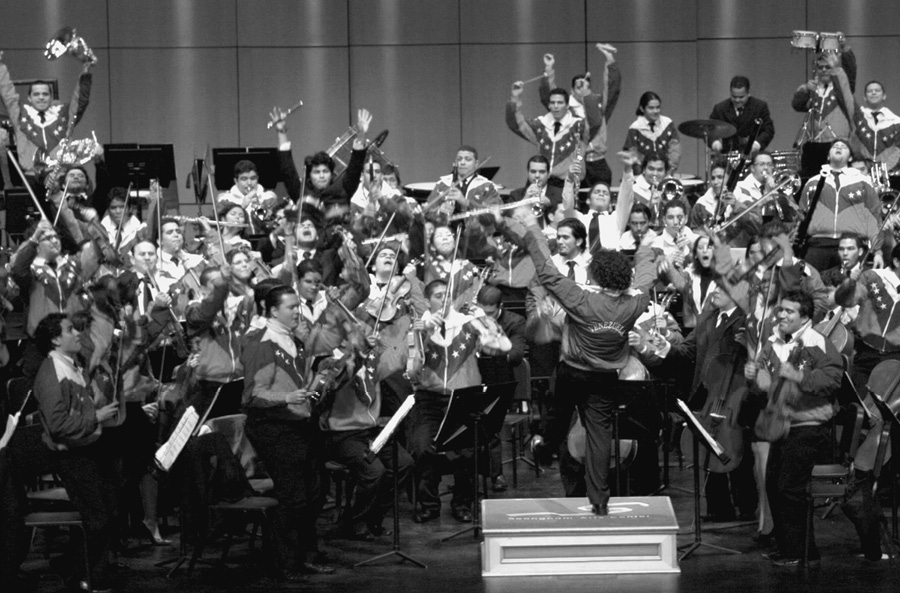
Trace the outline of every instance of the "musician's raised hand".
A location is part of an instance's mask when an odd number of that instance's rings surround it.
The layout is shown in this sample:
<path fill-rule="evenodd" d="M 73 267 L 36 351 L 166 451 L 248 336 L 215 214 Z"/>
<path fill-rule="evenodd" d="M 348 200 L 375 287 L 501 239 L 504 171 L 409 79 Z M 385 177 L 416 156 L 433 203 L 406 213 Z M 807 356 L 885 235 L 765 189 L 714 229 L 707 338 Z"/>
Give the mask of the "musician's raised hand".
<path fill-rule="evenodd" d="M 636 153 L 628 150 L 618 151 L 617 155 L 619 156 L 620 161 L 626 169 L 631 169 L 634 165 L 638 163 L 638 157 Z"/>
<path fill-rule="evenodd" d="M 512 84 L 511 91 L 511 95 L 513 99 L 518 99 L 521 95 L 523 91 L 524 87 L 524 83 L 521 81 L 517 81 Z"/>
<path fill-rule="evenodd" d="M 597 43 L 595 46 L 604 56 L 609 64 L 615 61 L 615 57 L 614 54 L 618 51 L 615 47 L 610 44 L 601 43 Z"/>
<path fill-rule="evenodd" d="M 159 407 L 158 402 L 152 402 L 141 407 L 143 411 L 147 416 L 153 423 L 157 418 L 159 414 Z"/>
<path fill-rule="evenodd" d="M 163 292 L 159 292 L 155 298 L 153 302 L 155 307 L 160 308 L 164 308 L 169 306 L 172 304 L 172 300 L 168 293 Z"/>
<path fill-rule="evenodd" d="M 635 348 L 639 348 L 642 343 L 642 339 L 638 333 L 632 330 L 628 332 L 628 345 Z"/>
<path fill-rule="evenodd" d="M 283 133 L 287 131 L 286 122 L 287 114 L 279 107 L 275 106 L 269 115 L 270 121 L 279 133 Z"/>
<path fill-rule="evenodd" d="M 875 251 L 873 258 L 873 269 L 883 269 L 885 266 L 884 258 L 881 251 Z M 856 277 L 852 278 L 855 280 L 861 272 L 861 266 L 856 268 Z M 851 278 L 853 273 L 851 272 Z"/>
<path fill-rule="evenodd" d="M 543 59 L 545 70 L 545 72 L 549 72 L 553 70 L 555 65 L 555 58 L 553 54 L 549 53 L 543 55 Z"/>
<path fill-rule="evenodd" d="M 365 135 L 368 131 L 372 121 L 373 117 L 371 113 L 367 109 L 363 108 L 358 110 L 357 119 L 357 125 L 360 134 Z"/>

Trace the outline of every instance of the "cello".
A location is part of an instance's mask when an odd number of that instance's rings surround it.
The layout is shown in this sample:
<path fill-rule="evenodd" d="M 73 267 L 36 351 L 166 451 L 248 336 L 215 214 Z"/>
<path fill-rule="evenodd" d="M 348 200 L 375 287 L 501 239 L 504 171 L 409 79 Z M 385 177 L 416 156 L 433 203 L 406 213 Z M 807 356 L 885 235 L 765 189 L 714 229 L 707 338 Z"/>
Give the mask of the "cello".
<path fill-rule="evenodd" d="M 757 437 L 762 440 L 769 442 L 776 442 L 786 438 L 790 429 L 790 419 L 786 407 L 788 394 L 794 388 L 789 385 L 784 377 L 780 377 L 769 392 L 767 404 L 758 417 L 754 430 Z M 786 362 L 796 367 L 800 360 L 803 348 L 803 341 L 798 339 Z"/>
<path fill-rule="evenodd" d="M 710 455 L 710 451 L 705 447 L 701 448 L 699 462 L 711 473 L 727 473 L 737 468 L 742 459 L 744 448 L 743 428 L 738 421 L 740 410 L 748 392 L 748 387 L 740 369 L 741 349 L 736 349 L 732 354 L 720 354 L 708 362 L 707 374 L 708 395 L 704 406 L 698 414 L 699 422 L 725 450 L 726 456 Z M 728 459 L 727 463 L 723 463 L 722 459 Z"/>

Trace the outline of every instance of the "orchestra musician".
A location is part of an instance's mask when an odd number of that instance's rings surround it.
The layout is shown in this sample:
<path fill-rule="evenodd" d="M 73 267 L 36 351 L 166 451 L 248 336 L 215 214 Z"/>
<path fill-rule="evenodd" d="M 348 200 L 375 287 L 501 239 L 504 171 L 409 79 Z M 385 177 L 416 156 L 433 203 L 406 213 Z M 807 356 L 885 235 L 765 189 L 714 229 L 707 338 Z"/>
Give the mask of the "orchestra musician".
<path fill-rule="evenodd" d="M 766 102 L 750 95 L 750 82 L 747 77 L 738 75 L 733 77 L 730 83 L 730 97 L 714 106 L 708 119 L 723 121 L 736 127 L 735 134 L 727 138 L 710 140 L 710 147 L 713 151 L 723 153 L 743 151 L 748 140 L 756 128 L 756 119 L 762 120 L 762 124 L 751 149 L 753 153 L 765 150 L 772 140 L 775 134 L 774 125 Z"/>
<path fill-rule="evenodd" d="M 216 207 L 222 207 L 227 202 L 241 206 L 249 216 L 248 221 L 251 234 L 259 234 L 265 230 L 265 221 L 269 216 L 268 212 L 275 205 L 277 198 L 273 191 L 264 189 L 259 183 L 259 175 L 256 165 L 252 161 L 244 159 L 237 162 L 234 166 L 234 184 L 229 191 L 219 195 Z"/>
<path fill-rule="evenodd" d="M 635 153 L 638 161 L 642 161 L 646 157 L 653 155 L 663 156 L 668 166 L 667 174 L 672 175 L 677 171 L 682 151 L 679 134 L 673 121 L 669 118 L 661 114 L 661 99 L 658 94 L 652 91 L 647 91 L 641 95 L 636 111 L 637 119 L 630 125 L 626 138 L 623 150 Z"/>

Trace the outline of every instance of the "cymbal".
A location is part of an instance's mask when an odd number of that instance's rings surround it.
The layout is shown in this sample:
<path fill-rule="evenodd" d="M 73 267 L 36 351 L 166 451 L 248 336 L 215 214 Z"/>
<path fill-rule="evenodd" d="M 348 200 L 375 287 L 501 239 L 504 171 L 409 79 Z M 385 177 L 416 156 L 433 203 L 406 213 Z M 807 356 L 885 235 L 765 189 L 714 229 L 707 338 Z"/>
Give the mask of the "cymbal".
<path fill-rule="evenodd" d="M 679 131 L 687 136 L 700 139 L 708 139 L 713 140 L 726 138 L 736 134 L 736 128 L 731 124 L 718 120 L 708 120 L 698 119 L 683 122 L 678 127 Z"/>

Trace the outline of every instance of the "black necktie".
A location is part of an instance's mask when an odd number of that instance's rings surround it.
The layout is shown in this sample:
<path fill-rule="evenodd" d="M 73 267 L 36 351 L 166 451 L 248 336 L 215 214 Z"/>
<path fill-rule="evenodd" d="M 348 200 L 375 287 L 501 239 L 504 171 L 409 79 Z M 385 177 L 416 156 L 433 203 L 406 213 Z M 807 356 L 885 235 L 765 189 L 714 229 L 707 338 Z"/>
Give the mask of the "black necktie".
<path fill-rule="evenodd" d="M 574 281 L 575 279 L 575 270 L 576 262 L 574 261 L 568 261 L 566 263 L 569 268 L 567 275 L 568 278 Z"/>
<path fill-rule="evenodd" d="M 792 334 L 785 334 L 784 337 L 784 341 L 786 344 L 791 342 L 793 337 Z"/>
<path fill-rule="evenodd" d="M 838 194 L 841 188 L 840 175 L 840 171 L 831 170 L 834 177 L 835 187 L 835 191 L 836 195 Z"/>
<path fill-rule="evenodd" d="M 655 129 L 655 122 L 651 121 L 650 120 L 649 125 L 651 133 L 653 133 Z"/>
<path fill-rule="evenodd" d="M 46 115 L 44 111 L 40 111 L 39 110 L 38 115 L 42 124 L 46 122 Z"/>
<path fill-rule="evenodd" d="M 305 261 L 311 259 L 312 255 L 311 256 L 311 252 L 307 251 L 303 253 L 302 259 Z"/>
<path fill-rule="evenodd" d="M 592 248 L 596 243 L 598 239 L 599 235 L 599 213 L 595 211 L 591 213 L 593 214 L 591 221 L 589 225 L 589 247 Z"/>
<path fill-rule="evenodd" d="M 561 124 L 559 121 L 555 121 L 553 126 L 554 130 L 554 136 L 558 134 L 560 130 L 561 126 Z"/>
<path fill-rule="evenodd" d="M 150 286 L 150 281 L 148 277 L 144 277 L 141 281 L 143 284 L 143 297 L 145 305 L 145 309 L 153 300 L 153 298 Z"/>
<path fill-rule="evenodd" d="M 736 108 L 736 116 L 739 118 L 741 114 L 742 110 L 741 108 Z"/>
<path fill-rule="evenodd" d="M 719 317 L 717 321 L 716 327 L 718 328 L 722 326 L 726 321 L 728 317 L 728 316 L 727 312 L 722 311 L 724 312 L 720 312 Z"/>
<path fill-rule="evenodd" d="M 180 259 L 178 258 L 179 257 L 173 256 L 171 258 L 172 263 L 176 265 L 179 265 L 180 263 Z"/>
<path fill-rule="evenodd" d="M 877 126 L 879 117 L 882 115 L 880 111 L 873 111 L 872 114 L 875 125 Z"/>

